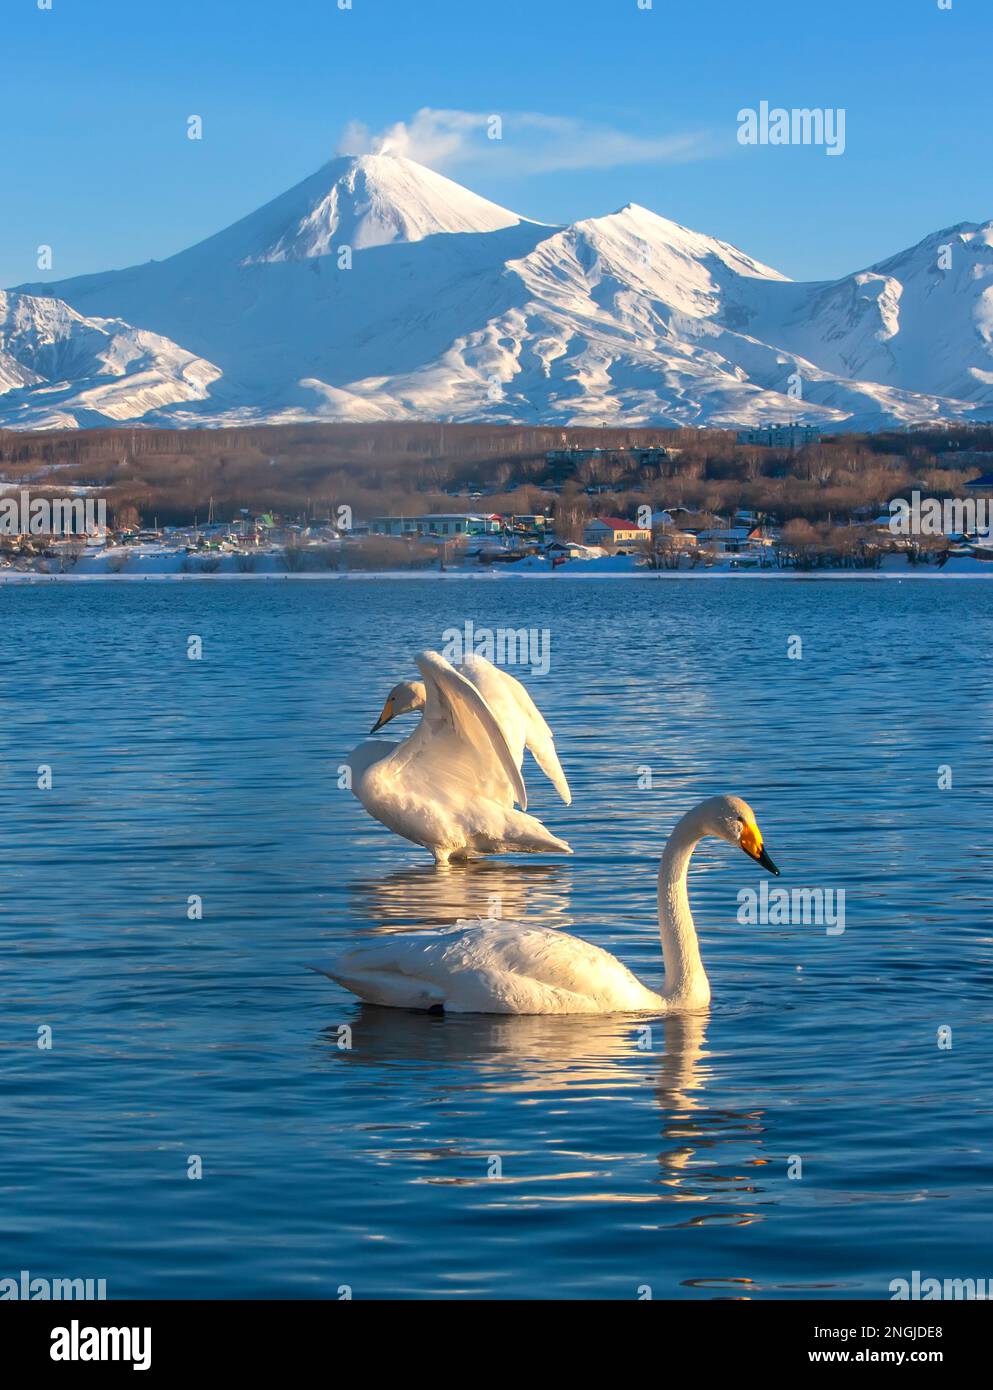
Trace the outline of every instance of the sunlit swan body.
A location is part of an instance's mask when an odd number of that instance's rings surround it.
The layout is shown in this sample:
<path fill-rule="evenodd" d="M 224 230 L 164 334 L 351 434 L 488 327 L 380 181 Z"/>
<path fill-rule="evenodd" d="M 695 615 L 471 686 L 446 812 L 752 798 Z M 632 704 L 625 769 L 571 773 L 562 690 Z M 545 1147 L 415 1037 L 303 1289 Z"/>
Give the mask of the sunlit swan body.
<path fill-rule="evenodd" d="M 702 962 L 687 893 L 687 869 L 695 847 L 705 836 L 715 836 L 736 845 L 772 873 L 779 873 L 766 851 L 751 808 L 740 797 L 718 796 L 703 802 L 682 818 L 673 830 L 662 857 L 658 877 L 658 917 L 666 972 L 661 994 L 645 986 L 611 953 L 566 933 L 513 923 L 493 922 L 459 926 L 451 931 L 392 936 L 353 948 L 319 970 L 367 1002 L 411 1009 L 432 1009 L 466 1013 L 557 1014 L 632 1012 L 659 1013 L 703 1009 L 710 1001 L 710 987 Z"/>
<path fill-rule="evenodd" d="M 354 794 L 373 817 L 406 839 L 429 848 L 438 864 L 474 855 L 509 852 L 572 852 L 568 844 L 548 831 L 538 819 L 526 813 L 527 798 L 520 768 L 527 747 L 568 804 L 572 796 L 557 756 L 551 731 L 522 684 L 481 657 L 471 656 L 457 669 L 438 653 L 424 652 L 416 660 L 424 681 L 401 683 L 391 691 L 372 733 L 400 714 L 423 709 L 419 725 L 404 742 L 366 741 L 349 758 Z"/>

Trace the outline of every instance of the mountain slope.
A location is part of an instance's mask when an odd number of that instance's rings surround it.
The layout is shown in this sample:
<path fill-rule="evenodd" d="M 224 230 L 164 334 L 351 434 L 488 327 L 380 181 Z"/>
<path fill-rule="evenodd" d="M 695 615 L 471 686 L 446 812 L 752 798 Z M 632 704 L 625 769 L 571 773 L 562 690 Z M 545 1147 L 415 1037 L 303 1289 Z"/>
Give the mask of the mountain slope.
<path fill-rule="evenodd" d="M 751 333 L 806 355 L 831 372 L 987 405 L 993 401 L 993 221 L 983 224 L 963 224 L 934 233 L 915 246 L 861 272 L 828 284 L 792 285 L 784 292 L 766 297 L 749 324 Z"/>
<path fill-rule="evenodd" d="M 157 334 L 134 328 L 120 320 L 84 317 L 59 300 L 0 291 L 0 418 L 7 427 L 58 428 L 123 421 L 181 402 L 202 401 L 221 374 L 216 367 Z"/>
<path fill-rule="evenodd" d="M 67 325 L 81 345 L 95 331 L 120 344 L 74 367 L 65 347 L 59 369 L 25 345 L 0 362 L 0 423 L 27 425 L 52 418 L 52 371 L 62 378 L 65 423 L 94 423 L 89 412 L 169 426 L 274 421 L 434 418 L 462 420 L 744 425 L 797 417 L 830 428 L 876 428 L 932 420 L 993 418 L 993 225 L 962 224 L 865 271 L 828 283 L 796 284 L 726 243 L 693 231 L 635 205 L 567 227 L 546 227 L 521 217 L 404 158 L 383 155 L 335 160 L 275 200 L 209 239 L 165 261 L 23 289 Z M 121 356 L 115 391 L 95 391 L 94 378 Z M 941 248 L 951 245 L 951 268 L 939 268 Z M 155 382 L 140 375 L 139 345 Z"/>

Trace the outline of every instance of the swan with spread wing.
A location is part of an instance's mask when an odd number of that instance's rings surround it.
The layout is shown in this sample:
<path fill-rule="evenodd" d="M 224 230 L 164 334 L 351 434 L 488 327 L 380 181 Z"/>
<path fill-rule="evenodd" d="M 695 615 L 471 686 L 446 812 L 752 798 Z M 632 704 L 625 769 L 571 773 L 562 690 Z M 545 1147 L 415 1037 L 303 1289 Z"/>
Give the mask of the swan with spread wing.
<path fill-rule="evenodd" d="M 427 651 L 416 659 L 423 680 L 397 684 L 388 696 L 373 733 L 401 714 L 423 710 L 417 729 L 403 742 L 366 741 L 349 758 L 352 791 L 371 815 L 399 835 L 430 850 L 439 865 L 480 854 L 553 852 L 572 853 L 570 846 L 527 812 L 527 796 L 521 772 L 527 748 L 568 805 L 572 796 L 557 756 L 551 731 L 521 682 L 477 655 L 470 656 L 457 668 L 436 652 Z"/>

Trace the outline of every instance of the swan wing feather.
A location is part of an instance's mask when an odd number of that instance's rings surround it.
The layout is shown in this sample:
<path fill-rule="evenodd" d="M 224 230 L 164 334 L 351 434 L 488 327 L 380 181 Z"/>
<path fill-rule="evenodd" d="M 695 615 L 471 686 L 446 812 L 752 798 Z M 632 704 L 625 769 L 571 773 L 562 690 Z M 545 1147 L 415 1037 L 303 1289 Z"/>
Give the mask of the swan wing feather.
<path fill-rule="evenodd" d="M 417 666 L 424 678 L 427 695 L 423 727 L 433 733 L 442 712 L 460 739 L 472 747 L 478 766 L 481 784 L 502 775 L 523 812 L 527 807 L 527 795 L 521 773 L 500 723 L 477 687 L 437 653 L 426 651 L 417 656 Z"/>
<path fill-rule="evenodd" d="M 522 764 L 524 747 L 530 751 L 538 765 L 555 787 L 565 804 L 571 804 L 571 791 L 558 757 L 552 731 L 524 685 L 518 680 L 478 654 L 469 654 L 458 668 L 477 688 L 501 724 L 518 766 Z"/>

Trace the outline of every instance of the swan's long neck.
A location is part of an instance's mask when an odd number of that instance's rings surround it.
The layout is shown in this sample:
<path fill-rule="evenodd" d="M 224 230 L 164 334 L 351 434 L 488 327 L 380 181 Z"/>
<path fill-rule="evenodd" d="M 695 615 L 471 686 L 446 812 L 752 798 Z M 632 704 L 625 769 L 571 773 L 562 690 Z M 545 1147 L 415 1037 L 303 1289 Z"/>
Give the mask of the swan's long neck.
<path fill-rule="evenodd" d="M 658 916 L 665 968 L 663 998 L 680 1003 L 683 1007 L 704 1007 L 710 1000 L 710 988 L 700 955 L 698 939 L 687 895 L 687 873 L 692 853 L 705 833 L 695 812 L 691 812 L 679 821 L 669 838 L 661 860 L 658 877 Z"/>

